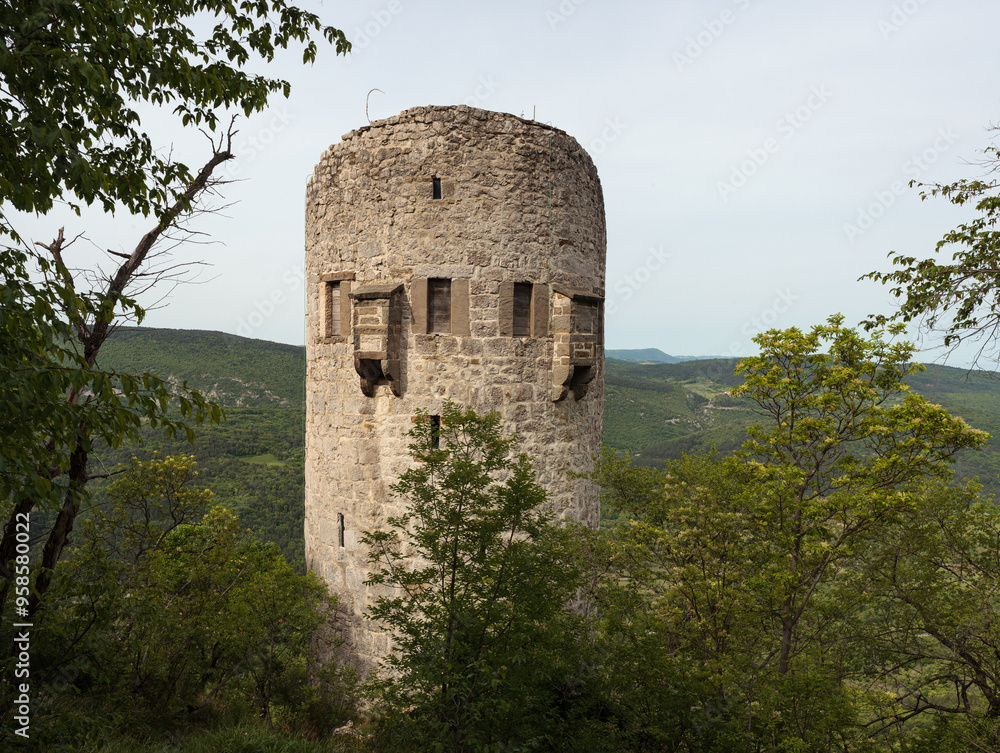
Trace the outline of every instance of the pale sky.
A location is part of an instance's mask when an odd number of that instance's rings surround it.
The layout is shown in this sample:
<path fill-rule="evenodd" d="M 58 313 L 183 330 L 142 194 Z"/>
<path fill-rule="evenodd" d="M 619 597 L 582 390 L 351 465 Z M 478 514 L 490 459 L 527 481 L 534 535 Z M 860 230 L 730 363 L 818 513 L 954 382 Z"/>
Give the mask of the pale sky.
<path fill-rule="evenodd" d="M 299 53 L 285 55 L 269 71 L 292 81 L 292 96 L 240 125 L 227 200 L 236 204 L 197 226 L 220 243 L 177 250 L 176 258 L 209 260 L 200 285 L 181 287 L 145 321 L 151 326 L 217 330 L 294 344 L 304 343 L 304 185 L 324 149 L 366 122 L 365 97 L 373 121 L 415 106 L 464 104 L 536 118 L 569 132 L 591 154 L 602 180 L 607 214 L 607 348 L 655 347 L 675 355 L 750 353 L 752 335 L 768 327 L 812 326 L 841 311 L 850 323 L 892 308 L 885 288 L 857 278 L 874 269 L 886 269 L 889 251 L 927 257 L 942 234 L 968 215 L 937 198 L 922 202 L 908 181 L 941 182 L 982 175 L 979 152 L 990 143 L 989 125 L 1000 120 L 1000 3 L 986 0 L 844 0 L 834 3 L 751 0 L 674 1 L 508 0 L 501 2 L 378 0 L 371 2 L 301 2 L 344 31 L 355 47 L 346 59 L 323 47 L 314 66 L 302 67 Z M 60 224 L 106 248 L 130 250 L 147 228 L 143 219 L 66 216 L 26 222 L 22 227 L 37 240 L 50 240 Z M 186 134 L 152 110 L 144 122 L 153 134 L 195 168 L 207 154 L 200 136 Z M 91 252 L 80 246 L 76 257 L 84 264 Z"/>

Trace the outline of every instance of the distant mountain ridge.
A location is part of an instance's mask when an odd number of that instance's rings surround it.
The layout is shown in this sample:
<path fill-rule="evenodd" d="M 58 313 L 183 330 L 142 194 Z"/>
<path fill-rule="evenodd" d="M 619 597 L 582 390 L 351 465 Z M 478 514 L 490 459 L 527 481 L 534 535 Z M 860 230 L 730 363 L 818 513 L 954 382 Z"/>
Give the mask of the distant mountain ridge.
<path fill-rule="evenodd" d="M 655 348 L 648 348 L 644 349 L 621 349 L 605 350 L 605 357 L 623 361 L 646 363 L 665 363 L 672 364 L 695 360 L 709 360 L 723 358 L 719 356 L 673 356 Z"/>

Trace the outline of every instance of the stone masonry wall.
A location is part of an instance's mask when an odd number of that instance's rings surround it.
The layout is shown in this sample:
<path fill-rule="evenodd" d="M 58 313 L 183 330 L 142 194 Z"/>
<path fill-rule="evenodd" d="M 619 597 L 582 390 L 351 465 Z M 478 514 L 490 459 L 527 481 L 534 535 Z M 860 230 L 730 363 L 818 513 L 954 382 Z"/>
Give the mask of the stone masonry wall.
<path fill-rule="evenodd" d="M 438 415 L 446 398 L 483 412 L 499 411 L 507 430 L 521 435 L 521 449 L 533 457 L 539 482 L 549 491 L 552 510 L 596 528 L 599 518 L 598 489 L 567 474 L 587 471 L 600 446 L 603 402 L 603 310 L 605 242 L 603 195 L 593 163 L 576 141 L 558 129 L 504 114 L 461 106 L 415 108 L 349 133 L 324 153 L 308 185 L 306 217 L 307 331 L 306 551 L 308 566 L 322 575 L 340 596 L 339 618 L 348 658 L 361 668 L 371 668 L 389 650 L 389 637 L 362 618 L 374 595 L 363 584 L 368 573 L 367 554 L 359 544 L 362 531 L 379 529 L 406 501 L 392 498 L 388 488 L 411 465 L 406 436 L 417 408 Z M 450 279 L 451 327 L 446 333 L 428 333 L 428 280 Z M 513 337 L 510 322 L 514 283 L 531 283 L 531 336 Z M 442 197 L 433 199 L 435 177 Z"/>

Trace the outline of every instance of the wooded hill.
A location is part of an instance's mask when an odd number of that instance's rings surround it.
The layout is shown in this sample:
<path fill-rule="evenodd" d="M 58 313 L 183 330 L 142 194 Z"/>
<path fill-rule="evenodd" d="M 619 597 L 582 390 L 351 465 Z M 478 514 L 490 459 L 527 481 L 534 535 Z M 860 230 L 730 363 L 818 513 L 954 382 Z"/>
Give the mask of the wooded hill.
<path fill-rule="evenodd" d="M 246 338 L 224 333 L 196 330 L 143 328 L 120 328 L 100 352 L 98 365 L 104 369 L 140 372 L 151 371 L 166 379 L 179 383 L 186 381 L 222 406 L 279 406 L 300 410 L 304 407 L 305 385 L 305 354 L 304 347 Z"/>
<path fill-rule="evenodd" d="M 754 412 L 755 405 L 748 400 L 731 397 L 728 393 L 742 381 L 733 372 L 738 359 L 722 359 L 646 365 L 608 359 L 606 363 L 604 429 L 604 440 L 607 445 L 631 454 L 641 464 L 659 466 L 686 453 L 706 450 L 713 447 L 726 455 L 742 444 L 746 427 L 761 420 Z M 954 467 L 960 477 L 977 477 L 993 493 L 1000 492 L 1000 451 L 1000 380 L 986 373 L 928 364 L 926 370 L 910 376 L 910 388 L 995 438 L 984 451 L 962 453 Z"/>
<path fill-rule="evenodd" d="M 199 427 L 195 445 L 150 434 L 144 446 L 104 452 L 99 461 L 108 469 L 134 455 L 146 460 L 155 452 L 192 454 L 198 459 L 202 482 L 215 493 L 216 501 L 236 511 L 244 524 L 256 530 L 263 538 L 277 542 L 291 561 L 303 554 L 305 348 L 215 332 L 140 328 L 118 330 L 101 352 L 102 368 L 154 372 L 179 383 L 184 380 L 224 406 L 229 420 L 221 426 Z M 644 364 L 609 359 L 606 363 L 605 443 L 647 465 L 662 466 L 666 460 L 713 447 L 725 454 L 741 445 L 746 427 L 758 420 L 751 403 L 728 394 L 741 381 L 732 373 L 737 359 L 696 360 L 677 363 Z M 1000 381 L 961 369 L 933 365 L 911 378 L 911 388 L 978 428 L 1000 438 Z M 955 467 L 959 477 L 978 476 L 988 491 L 999 492 L 1000 454 L 997 439 L 983 451 L 961 455 Z"/>
<path fill-rule="evenodd" d="M 101 351 L 99 365 L 106 369 L 154 372 L 176 384 L 186 382 L 226 408 L 227 421 L 219 426 L 197 426 L 198 439 L 193 446 L 182 439 L 171 440 L 148 431 L 143 445 L 101 452 L 96 461 L 108 471 L 133 456 L 146 461 L 155 454 L 190 454 L 197 458 L 201 482 L 214 493 L 215 502 L 237 512 L 242 523 L 256 531 L 262 539 L 278 543 L 289 562 L 303 558 L 305 348 L 215 332 L 145 328 L 120 329 L 116 332 Z"/>

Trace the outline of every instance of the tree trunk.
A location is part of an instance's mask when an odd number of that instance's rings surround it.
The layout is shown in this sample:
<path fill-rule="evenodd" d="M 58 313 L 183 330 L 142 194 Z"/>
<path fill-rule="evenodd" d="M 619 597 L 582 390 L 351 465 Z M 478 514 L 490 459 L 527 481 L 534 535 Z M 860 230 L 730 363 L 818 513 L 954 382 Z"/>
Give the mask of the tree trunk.
<path fill-rule="evenodd" d="M 71 456 L 69 474 L 70 483 L 64 499 L 64 503 L 51 530 L 42 555 L 41 568 L 37 576 L 34 589 L 29 600 L 28 621 L 32 621 L 51 583 L 55 568 L 72 530 L 77 512 L 82 491 L 87 482 L 89 453 L 85 448 L 84 439 L 86 431 L 85 425 L 81 430 L 77 445 Z"/>
<path fill-rule="evenodd" d="M 3 584 L 0 588 L 0 615 L 4 610 L 6 601 L 14 575 L 11 565 L 16 555 L 16 543 L 17 523 L 20 515 L 30 515 L 34 505 L 34 499 L 25 497 L 15 506 L 4 528 L 2 540 L 0 544 L 0 575 L 3 579 Z"/>

